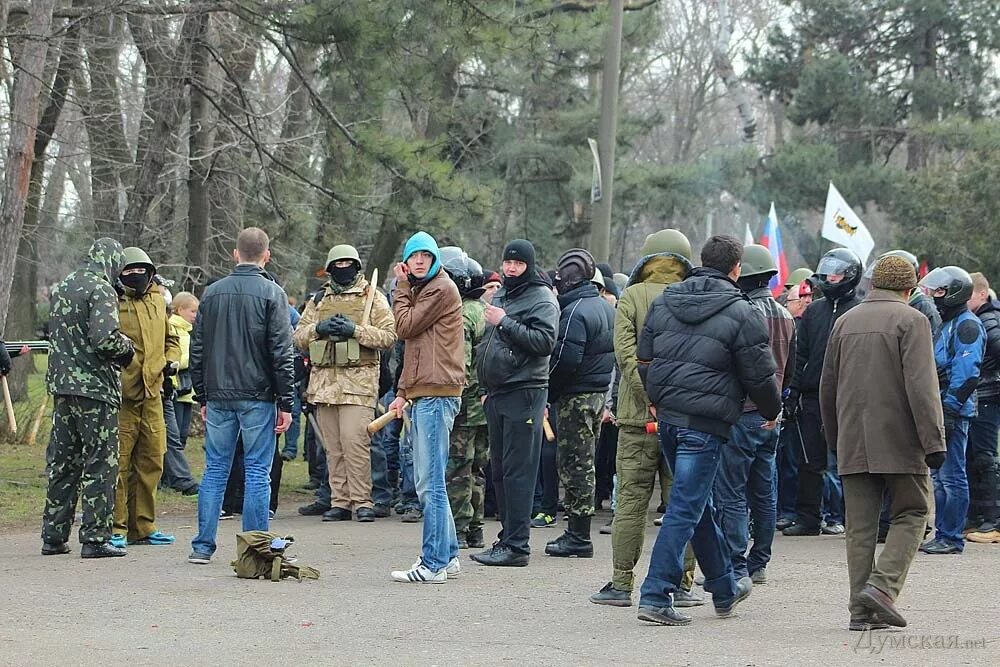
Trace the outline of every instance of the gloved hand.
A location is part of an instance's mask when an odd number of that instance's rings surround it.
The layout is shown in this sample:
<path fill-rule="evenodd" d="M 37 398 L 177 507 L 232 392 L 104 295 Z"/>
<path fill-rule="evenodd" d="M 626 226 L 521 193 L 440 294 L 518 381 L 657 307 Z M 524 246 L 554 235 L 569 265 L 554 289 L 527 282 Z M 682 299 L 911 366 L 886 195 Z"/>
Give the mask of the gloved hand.
<path fill-rule="evenodd" d="M 328 338 L 334 335 L 336 331 L 336 317 L 331 317 L 316 324 L 315 329 L 317 336 L 324 338 Z"/>
<path fill-rule="evenodd" d="M 179 369 L 179 363 L 175 361 L 167 363 L 163 370 L 164 377 L 168 378 L 174 376 L 178 373 Z"/>
<path fill-rule="evenodd" d="M 171 377 L 168 376 L 164 378 L 161 391 L 164 400 L 171 401 L 173 400 L 176 394 L 175 386 Z"/>
<path fill-rule="evenodd" d="M 134 357 L 135 353 L 134 347 L 130 346 L 128 351 L 116 357 L 114 357 L 112 361 L 121 368 L 125 368 L 130 365 Z"/>
<path fill-rule="evenodd" d="M 0 376 L 6 376 L 10 371 L 12 367 L 12 362 L 8 352 L 4 343 L 0 340 Z"/>
<path fill-rule="evenodd" d="M 956 417 L 946 409 L 944 412 L 944 422 L 946 442 L 950 441 L 955 428 L 956 421 Z"/>
<path fill-rule="evenodd" d="M 354 322 L 349 318 L 343 315 L 337 315 L 331 318 L 334 322 L 334 336 L 341 337 L 345 339 L 353 337 L 355 332 L 356 326 Z"/>
<path fill-rule="evenodd" d="M 925 455 L 925 462 L 928 467 L 932 469 L 940 469 L 944 464 L 946 456 L 946 452 L 936 452 Z"/>
<path fill-rule="evenodd" d="M 795 420 L 797 418 L 800 408 L 800 395 L 798 391 L 793 389 L 789 389 L 783 403 L 783 414 L 784 420 L 789 421 Z"/>

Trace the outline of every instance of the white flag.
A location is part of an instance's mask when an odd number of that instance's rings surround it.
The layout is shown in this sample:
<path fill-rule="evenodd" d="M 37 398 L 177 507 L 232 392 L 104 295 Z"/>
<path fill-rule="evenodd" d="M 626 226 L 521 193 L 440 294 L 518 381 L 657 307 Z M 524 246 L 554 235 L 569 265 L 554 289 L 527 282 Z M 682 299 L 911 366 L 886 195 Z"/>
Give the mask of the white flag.
<path fill-rule="evenodd" d="M 754 239 L 750 228 L 748 222 L 745 226 L 745 245 L 749 245 L 754 244 Z"/>
<path fill-rule="evenodd" d="M 825 210 L 822 237 L 855 251 L 865 264 L 875 245 L 873 238 L 865 225 L 846 202 L 831 181 L 829 187 Z"/>

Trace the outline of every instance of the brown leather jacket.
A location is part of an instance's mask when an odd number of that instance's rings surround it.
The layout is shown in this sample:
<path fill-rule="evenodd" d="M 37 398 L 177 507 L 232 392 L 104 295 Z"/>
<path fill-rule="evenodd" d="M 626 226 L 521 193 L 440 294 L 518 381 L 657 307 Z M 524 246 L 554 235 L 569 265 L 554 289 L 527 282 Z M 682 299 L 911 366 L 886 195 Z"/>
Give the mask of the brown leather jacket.
<path fill-rule="evenodd" d="M 456 286 L 442 269 L 439 273 L 423 286 L 411 287 L 407 282 L 400 282 L 393 291 L 393 312 L 396 322 L 396 334 L 405 344 L 403 364 L 396 395 L 410 400 L 430 396 L 461 397 L 465 385 L 464 342 L 464 323 L 461 298 Z"/>

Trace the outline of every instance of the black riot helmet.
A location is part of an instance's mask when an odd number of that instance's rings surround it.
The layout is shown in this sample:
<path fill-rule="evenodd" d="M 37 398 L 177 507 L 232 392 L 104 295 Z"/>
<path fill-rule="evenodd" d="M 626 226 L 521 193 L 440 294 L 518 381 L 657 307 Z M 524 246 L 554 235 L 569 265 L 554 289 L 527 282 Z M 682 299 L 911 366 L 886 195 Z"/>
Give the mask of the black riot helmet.
<path fill-rule="evenodd" d="M 469 273 L 468 257 L 462 249 L 456 246 L 445 246 L 440 249 L 440 265 L 457 286 L 461 294 L 469 290 L 471 279 Z"/>
<path fill-rule="evenodd" d="M 918 286 L 927 296 L 932 298 L 943 320 L 950 320 L 967 307 L 967 303 L 972 296 L 973 286 L 971 277 L 965 270 L 957 266 L 946 266 L 937 268 L 931 271 L 919 281 Z"/>
<path fill-rule="evenodd" d="M 461 285 L 459 288 L 463 298 L 474 299 L 480 299 L 485 292 L 484 283 L 485 285 L 485 274 L 483 269 L 479 262 L 470 257 L 466 257 L 468 270 L 469 282 L 469 287 L 467 291 L 462 291 Z"/>
<path fill-rule="evenodd" d="M 821 259 L 817 268 L 816 272 L 824 297 L 833 300 L 837 300 L 853 294 L 862 276 L 862 262 L 855 252 L 846 248 L 837 248 L 827 252 Z"/>

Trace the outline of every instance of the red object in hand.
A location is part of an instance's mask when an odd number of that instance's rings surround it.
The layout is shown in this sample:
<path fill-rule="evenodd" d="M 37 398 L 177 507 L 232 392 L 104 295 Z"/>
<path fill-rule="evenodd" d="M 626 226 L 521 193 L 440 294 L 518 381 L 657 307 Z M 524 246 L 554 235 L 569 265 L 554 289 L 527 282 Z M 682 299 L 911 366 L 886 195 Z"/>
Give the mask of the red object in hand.
<path fill-rule="evenodd" d="M 646 434 L 658 434 L 658 422 L 647 422 L 646 425 Z"/>
<path fill-rule="evenodd" d="M 27 345 L 25 345 L 21 347 L 20 352 L 20 356 L 26 356 L 30 355 L 31 350 L 30 349 Z"/>

